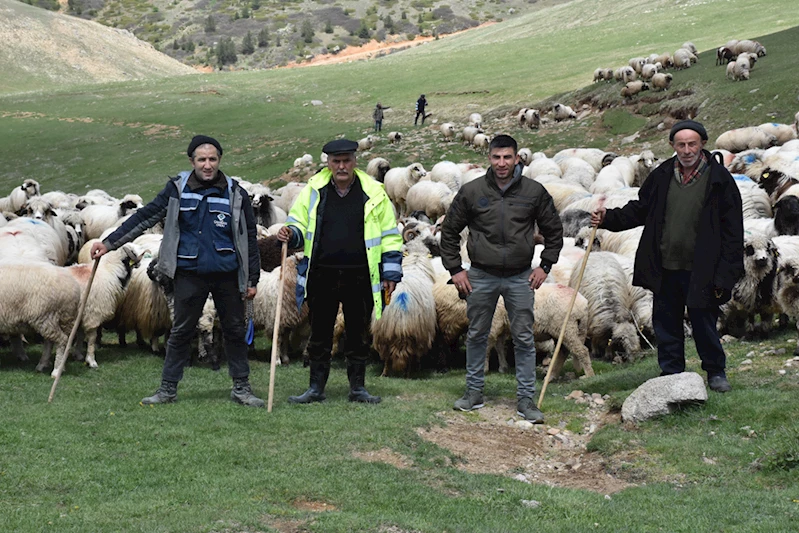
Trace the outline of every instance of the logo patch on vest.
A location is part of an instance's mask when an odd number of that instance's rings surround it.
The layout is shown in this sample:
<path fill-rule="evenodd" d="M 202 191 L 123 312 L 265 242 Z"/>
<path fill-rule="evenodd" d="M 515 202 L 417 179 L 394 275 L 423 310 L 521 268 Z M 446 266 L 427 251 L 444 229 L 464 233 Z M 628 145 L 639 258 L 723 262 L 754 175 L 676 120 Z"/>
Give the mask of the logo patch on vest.
<path fill-rule="evenodd" d="M 483 208 L 488 207 L 489 203 L 489 201 L 487 197 L 481 197 L 478 201 L 477 203 L 479 207 Z"/>
<path fill-rule="evenodd" d="M 216 220 L 214 220 L 214 225 L 219 228 L 226 228 L 228 226 L 225 214 L 221 213 L 220 213 L 216 215 Z"/>

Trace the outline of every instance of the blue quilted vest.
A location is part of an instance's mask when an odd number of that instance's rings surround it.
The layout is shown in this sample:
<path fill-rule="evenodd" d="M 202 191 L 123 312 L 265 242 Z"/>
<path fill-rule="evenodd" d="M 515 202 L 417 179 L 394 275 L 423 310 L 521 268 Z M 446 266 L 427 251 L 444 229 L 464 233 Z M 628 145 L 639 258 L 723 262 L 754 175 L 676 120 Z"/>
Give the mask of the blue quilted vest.
<path fill-rule="evenodd" d="M 181 174 L 181 186 L 179 223 L 180 233 L 177 257 L 177 268 L 185 270 L 195 271 L 200 274 L 237 271 L 238 262 L 232 237 L 230 199 L 229 187 L 213 187 L 191 191 L 187 184 L 190 173 Z"/>

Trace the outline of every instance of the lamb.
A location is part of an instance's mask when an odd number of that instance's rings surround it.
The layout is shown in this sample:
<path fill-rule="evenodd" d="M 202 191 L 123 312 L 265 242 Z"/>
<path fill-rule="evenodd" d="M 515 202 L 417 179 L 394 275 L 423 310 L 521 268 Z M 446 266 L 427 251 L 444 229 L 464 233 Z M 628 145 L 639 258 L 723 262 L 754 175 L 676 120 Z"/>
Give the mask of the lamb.
<path fill-rule="evenodd" d="M 617 155 L 611 152 L 606 152 L 600 149 L 594 148 L 568 148 L 560 151 L 553 156 L 553 160 L 558 163 L 563 159 L 567 157 L 576 157 L 588 162 L 597 173 L 605 166 L 609 164 Z"/>
<path fill-rule="evenodd" d="M 737 337 L 765 336 L 770 332 L 773 316 L 776 311 L 773 300 L 772 293 L 778 265 L 778 250 L 772 239 L 765 235 L 755 232 L 747 232 L 744 236 L 744 276 L 733 286 L 731 299 L 721 307 L 722 314 L 719 321 L 719 331 Z M 762 320 L 759 325 L 755 326 L 755 317 L 759 313 Z"/>
<path fill-rule="evenodd" d="M 664 91 L 669 89 L 673 79 L 673 75 L 669 73 L 658 73 L 653 75 L 651 82 L 651 88 Z"/>
<path fill-rule="evenodd" d="M 629 157 L 634 167 L 634 178 L 631 185 L 633 186 L 640 187 L 654 168 L 658 167 L 659 161 L 651 150 L 645 150 L 638 154 Z"/>
<path fill-rule="evenodd" d="M 396 208 L 399 215 L 404 217 L 408 212 L 405 204 L 408 190 L 413 185 L 428 174 L 420 163 L 413 163 L 406 167 L 394 168 L 390 169 L 384 176 L 384 183 L 386 192 L 389 197 Z"/>
<path fill-rule="evenodd" d="M 598 81 L 603 81 L 604 79 L 604 75 L 605 69 L 603 68 L 598 68 L 594 70 L 592 82 L 594 83 Z"/>
<path fill-rule="evenodd" d="M 568 119 L 576 119 L 576 114 L 572 108 L 568 106 L 559 103 L 553 104 L 553 114 L 556 121 L 557 122 Z"/>
<path fill-rule="evenodd" d="M 619 361 L 614 357 L 613 348 L 620 347 L 628 359 L 634 354 L 640 351 L 640 343 L 637 329 L 632 320 L 630 309 L 624 307 L 625 295 L 630 289 L 626 274 L 618 261 L 610 254 L 603 252 L 596 252 L 589 255 L 587 264 L 579 290 L 588 300 L 588 335 L 592 342 L 592 356 L 605 358 L 612 361 Z M 574 269 L 568 286 L 575 288 L 580 270 Z"/>
<path fill-rule="evenodd" d="M 481 114 L 479 113 L 472 113 L 469 117 L 469 125 L 473 126 L 479 129 L 481 129 L 483 119 Z"/>
<path fill-rule="evenodd" d="M 627 83 L 620 93 L 622 97 L 629 98 L 638 94 L 643 91 L 650 90 L 650 85 L 642 81 L 633 81 Z"/>
<path fill-rule="evenodd" d="M 721 65 L 727 64 L 735 59 L 736 55 L 733 50 L 725 46 L 717 48 L 716 61 L 716 66 Z"/>
<path fill-rule="evenodd" d="M 403 372 L 408 376 L 412 366 L 418 365 L 420 358 L 431 349 L 436 333 L 436 309 L 433 293 L 434 275 L 427 248 L 416 238 L 403 246 L 407 254 L 402 261 L 403 279 L 396 286 L 389 303 L 384 309 L 380 320 L 372 319 L 373 346 L 384 362 L 383 376 Z"/>
<path fill-rule="evenodd" d="M 25 179 L 20 187 L 15 187 L 8 196 L 0 199 L 0 213 L 4 212 L 15 213 L 19 212 L 31 197 L 40 195 L 40 190 L 39 183 L 32 179 Z"/>
<path fill-rule="evenodd" d="M 735 81 L 744 81 L 749 79 L 750 75 L 748 66 L 741 66 L 739 67 L 737 62 L 731 62 L 727 64 L 726 71 L 726 78 Z"/>
<path fill-rule="evenodd" d="M 776 145 L 783 145 L 788 142 L 797 138 L 797 132 L 791 125 L 775 123 L 766 123 L 756 126 L 763 131 L 776 137 Z"/>
<path fill-rule="evenodd" d="M 539 110 L 535 109 L 527 108 L 523 108 L 519 113 L 519 118 L 520 126 L 527 125 L 531 129 L 539 129 L 541 121 L 540 114 Z"/>
<path fill-rule="evenodd" d="M 253 195 L 251 202 L 257 224 L 267 228 L 277 221 L 276 218 L 277 213 L 273 203 L 274 199 L 272 195 L 266 192 L 260 192 Z"/>
<path fill-rule="evenodd" d="M 367 165 L 366 172 L 376 180 L 382 183 L 384 182 L 385 174 L 391 169 L 390 163 L 385 159 L 381 157 L 372 158 Z"/>
<path fill-rule="evenodd" d="M 433 166 L 428 176 L 431 182 L 435 182 L 442 183 L 448 187 L 451 191 L 456 192 L 460 189 L 461 185 L 462 174 L 460 169 L 457 164 L 449 161 L 441 161 Z"/>
<path fill-rule="evenodd" d="M 0 262 L 0 334 L 16 336 L 34 331 L 56 346 L 57 353 L 63 353 L 76 316 L 81 294 L 80 286 L 65 268 L 56 266 L 46 262 Z M 49 364 L 49 354 L 42 353 L 42 358 L 36 368 L 40 372 L 44 371 Z"/>
<path fill-rule="evenodd" d="M 403 133 L 396 131 L 393 131 L 389 132 L 387 137 L 389 142 L 392 144 L 396 144 L 400 143 L 403 137 Z"/>
<path fill-rule="evenodd" d="M 125 196 L 114 205 L 94 205 L 86 206 L 81 212 L 81 217 L 83 221 L 84 233 L 86 240 L 97 238 L 106 230 L 114 226 L 121 218 L 129 215 L 134 212 L 143 205 L 140 195 L 130 194 Z"/>
<path fill-rule="evenodd" d="M 408 212 L 423 211 L 431 220 L 435 220 L 442 216 L 446 213 L 454 198 L 456 193 L 445 183 L 424 180 L 416 183 L 408 190 L 406 198 L 406 208 Z"/>
<path fill-rule="evenodd" d="M 724 149 L 736 153 L 744 150 L 757 149 L 765 149 L 777 144 L 777 138 L 773 135 L 762 130 L 756 127 L 747 127 L 724 131 L 715 141 L 716 148 Z"/>
<path fill-rule="evenodd" d="M 440 124 L 439 129 L 444 139 L 448 141 L 454 138 L 456 132 L 455 127 L 452 123 L 446 123 Z"/>

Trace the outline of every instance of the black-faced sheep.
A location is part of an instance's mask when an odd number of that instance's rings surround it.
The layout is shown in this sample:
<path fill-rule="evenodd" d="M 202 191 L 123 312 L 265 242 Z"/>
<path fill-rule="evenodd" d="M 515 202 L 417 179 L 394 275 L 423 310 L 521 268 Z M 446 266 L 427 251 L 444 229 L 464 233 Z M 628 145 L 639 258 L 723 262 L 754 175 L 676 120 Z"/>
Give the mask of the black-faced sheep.
<path fill-rule="evenodd" d="M 766 50 L 764 46 L 757 41 L 747 40 L 741 40 L 736 43 L 732 48 L 735 55 L 739 55 L 743 53 L 752 53 L 759 57 L 762 57 L 766 55 Z"/>
<path fill-rule="evenodd" d="M 660 90 L 664 91 L 669 89 L 673 79 L 673 75 L 669 73 L 658 73 L 653 75 L 651 82 L 652 88 L 656 90 Z"/>
<path fill-rule="evenodd" d="M 525 125 L 531 129 L 539 129 L 541 121 L 539 111 L 536 109 L 526 108 L 522 108 L 519 112 L 517 116 L 518 121 L 520 126 L 525 126 Z"/>
<path fill-rule="evenodd" d="M 375 157 L 368 162 L 366 172 L 376 180 L 380 182 L 384 182 L 385 175 L 391 168 L 389 161 L 381 157 Z"/>
<path fill-rule="evenodd" d="M 577 115 L 571 107 L 564 105 L 560 103 L 553 104 L 553 115 L 556 122 L 569 119 L 576 119 Z"/>
<path fill-rule="evenodd" d="M 773 295 L 773 291 L 778 265 L 778 250 L 772 239 L 765 235 L 755 232 L 747 232 L 744 237 L 744 275 L 733 288 L 731 299 L 721 307 L 722 314 L 719 321 L 719 330 L 721 334 L 726 333 L 736 337 L 766 336 L 770 331 L 773 317 L 776 312 Z M 756 317 L 759 313 L 761 320 L 756 326 Z"/>
<path fill-rule="evenodd" d="M 650 89 L 650 85 L 642 81 L 638 80 L 639 81 L 628 82 L 622 89 L 620 93 L 622 97 L 626 98 L 630 98 L 642 92 Z"/>
<path fill-rule="evenodd" d="M 473 126 L 479 129 L 481 129 L 483 120 L 482 115 L 479 113 L 471 113 L 469 117 L 469 125 Z"/>
<path fill-rule="evenodd" d="M 773 221 L 776 232 L 780 235 L 799 235 L 799 197 L 792 195 L 788 195 L 782 197 L 773 207 L 774 217 Z"/>
<path fill-rule="evenodd" d="M 389 132 L 387 137 L 389 142 L 392 144 L 396 144 L 400 143 L 403 137 L 402 133 L 397 131 L 391 131 L 393 132 Z"/>
<path fill-rule="evenodd" d="M 489 136 L 483 133 L 477 133 L 473 138 L 472 145 L 475 150 L 480 152 L 487 153 L 489 146 L 491 140 Z"/>
<path fill-rule="evenodd" d="M 25 179 L 21 186 L 13 188 L 7 197 L 0 198 L 0 212 L 16 213 L 20 211 L 31 197 L 39 195 L 40 188 L 38 182 L 32 179 Z"/>

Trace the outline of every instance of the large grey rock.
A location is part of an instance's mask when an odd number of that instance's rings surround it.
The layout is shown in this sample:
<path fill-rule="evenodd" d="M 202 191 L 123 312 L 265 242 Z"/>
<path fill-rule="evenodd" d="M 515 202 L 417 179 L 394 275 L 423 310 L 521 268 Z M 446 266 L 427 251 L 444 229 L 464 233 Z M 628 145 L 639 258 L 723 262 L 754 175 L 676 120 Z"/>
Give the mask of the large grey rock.
<path fill-rule="evenodd" d="M 694 372 L 686 372 L 677 374 L 650 379 L 640 386 L 624 401 L 622 408 L 622 420 L 637 423 L 658 416 L 669 414 L 682 404 L 707 401 L 708 396 L 703 379 L 700 375 Z"/>

